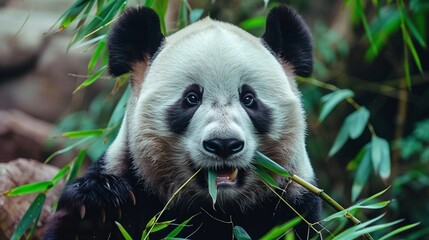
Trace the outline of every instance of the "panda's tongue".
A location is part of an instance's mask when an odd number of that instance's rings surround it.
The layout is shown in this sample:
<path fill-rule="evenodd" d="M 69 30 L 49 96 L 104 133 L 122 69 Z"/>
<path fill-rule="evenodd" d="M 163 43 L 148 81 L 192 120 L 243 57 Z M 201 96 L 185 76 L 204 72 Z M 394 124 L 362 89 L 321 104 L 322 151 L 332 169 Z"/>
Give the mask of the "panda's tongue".
<path fill-rule="evenodd" d="M 238 169 L 236 168 L 229 168 L 231 169 L 227 169 L 219 170 L 217 172 L 217 176 L 216 183 L 219 187 L 219 185 L 229 184 L 235 184 L 237 179 Z"/>

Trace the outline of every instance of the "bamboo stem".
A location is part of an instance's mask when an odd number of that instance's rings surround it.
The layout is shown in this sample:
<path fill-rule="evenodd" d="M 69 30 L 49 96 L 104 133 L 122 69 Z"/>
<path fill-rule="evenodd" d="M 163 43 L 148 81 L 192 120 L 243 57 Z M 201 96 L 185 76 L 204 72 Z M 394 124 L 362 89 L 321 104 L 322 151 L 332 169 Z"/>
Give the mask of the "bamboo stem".
<path fill-rule="evenodd" d="M 324 189 L 320 189 L 313 185 L 296 175 L 292 175 L 291 180 L 297 183 L 313 193 L 322 199 L 338 211 L 339 211 L 347 210 L 327 194 L 322 190 Z M 361 221 L 352 215 L 350 212 L 346 211 L 345 216 L 347 218 L 355 225 L 357 225 L 361 223 Z M 364 239 L 369 240 L 373 240 L 373 239 L 369 233 L 363 235 Z"/>

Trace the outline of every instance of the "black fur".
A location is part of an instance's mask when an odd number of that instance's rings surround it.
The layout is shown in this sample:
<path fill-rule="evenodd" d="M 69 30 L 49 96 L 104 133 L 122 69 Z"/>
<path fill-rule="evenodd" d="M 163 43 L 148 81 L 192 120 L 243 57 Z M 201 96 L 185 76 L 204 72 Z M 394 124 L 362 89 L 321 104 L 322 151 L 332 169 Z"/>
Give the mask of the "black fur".
<path fill-rule="evenodd" d="M 200 89 L 200 86 L 194 84 L 187 87 L 182 96 L 179 100 L 168 108 L 167 113 L 167 121 L 169 125 L 171 131 L 179 134 L 184 132 L 189 124 L 194 114 L 197 110 L 200 104 L 193 106 L 189 106 L 186 101 L 186 96 L 191 92 L 195 92 L 199 97 L 201 103 L 203 93 Z"/>
<path fill-rule="evenodd" d="M 291 64 L 296 74 L 300 76 L 307 77 L 311 75 L 312 71 L 312 42 L 311 35 L 305 23 L 299 14 L 286 6 L 280 6 L 271 10 L 267 18 L 265 33 L 262 38 L 270 49 L 279 57 L 284 61 Z"/>
<path fill-rule="evenodd" d="M 243 106 L 244 109 L 250 118 L 252 122 L 252 123 L 258 132 L 258 133 L 263 134 L 268 133 L 272 124 L 272 118 L 271 109 L 258 100 L 256 93 L 253 88 L 246 84 L 242 86 L 240 93 L 240 98 L 241 98 L 247 93 L 252 93 L 254 96 L 254 102 L 251 108 Z"/>
<path fill-rule="evenodd" d="M 108 39 L 109 63 L 110 73 L 115 76 L 119 76 L 132 70 L 132 65 L 138 62 L 145 62 L 157 52 L 165 38 L 164 37 L 161 32 L 159 19 L 157 15 L 152 9 L 141 7 L 127 10 L 119 19 L 112 30 Z"/>
<path fill-rule="evenodd" d="M 60 199 L 57 211 L 51 220 L 45 236 L 46 240 L 60 239 L 65 240 L 84 239 L 123 239 L 114 221 L 121 223 L 134 239 L 140 239 L 142 233 L 149 220 L 162 209 L 165 203 L 154 195 L 155 190 L 147 189 L 142 181 L 139 181 L 131 169 L 123 176 L 113 176 L 102 173 L 104 160 L 100 159 L 82 178 L 67 186 Z M 162 215 L 161 221 L 176 219 L 176 223 L 180 223 L 194 215 L 196 215 L 177 237 L 193 239 L 233 239 L 233 225 L 243 227 L 253 239 L 257 239 L 265 234 L 275 226 L 283 223 L 296 217 L 296 214 L 273 194 L 267 200 L 244 212 L 237 206 L 222 208 L 215 204 L 216 211 L 209 200 L 193 202 L 194 206 L 185 206 L 186 202 L 178 208 L 171 208 Z M 287 194 L 283 194 L 285 199 L 310 222 L 314 222 L 319 219 L 320 207 L 320 199 L 311 193 L 304 193 L 301 199 L 289 199 Z M 294 229 L 299 239 L 306 239 L 309 229 L 306 223 L 302 222 Z M 151 234 L 151 239 L 162 239 L 177 226 L 172 226 L 164 230 Z M 81 219 L 81 209 L 84 204 L 86 210 L 85 217 Z M 130 196 L 130 191 L 134 193 L 134 197 Z M 111 186 L 106 186 L 107 181 Z M 315 232 L 310 232 L 311 237 Z M 184 207 L 189 211 L 183 211 Z"/>

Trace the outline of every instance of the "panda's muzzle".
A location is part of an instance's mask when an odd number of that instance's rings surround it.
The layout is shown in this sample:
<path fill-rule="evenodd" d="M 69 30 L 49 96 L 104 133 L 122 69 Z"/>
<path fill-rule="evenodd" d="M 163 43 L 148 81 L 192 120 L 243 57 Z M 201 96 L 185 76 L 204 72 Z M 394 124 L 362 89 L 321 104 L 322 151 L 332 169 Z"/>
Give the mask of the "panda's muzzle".
<path fill-rule="evenodd" d="M 244 142 L 238 139 L 234 138 L 223 139 L 219 138 L 215 138 L 203 141 L 203 147 L 207 152 L 212 153 L 222 158 L 226 158 L 243 150 L 244 146 Z"/>

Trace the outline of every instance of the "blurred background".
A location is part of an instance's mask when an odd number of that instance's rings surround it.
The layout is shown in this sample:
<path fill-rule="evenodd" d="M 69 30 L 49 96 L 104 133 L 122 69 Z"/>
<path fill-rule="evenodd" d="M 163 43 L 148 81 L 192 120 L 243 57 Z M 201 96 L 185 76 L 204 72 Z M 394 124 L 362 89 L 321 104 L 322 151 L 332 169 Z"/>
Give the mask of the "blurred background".
<path fill-rule="evenodd" d="M 280 3 L 286 3 L 296 9 L 307 22 L 313 34 L 314 54 L 315 59 L 313 78 L 297 78 L 307 114 L 308 129 L 307 146 L 321 188 L 345 207 L 388 188 L 379 199 L 392 201 L 382 210 L 367 210 L 356 213 L 363 219 L 376 217 L 385 212 L 384 222 L 403 219 L 402 225 L 420 222 L 418 226 L 402 234 L 402 239 L 429 239 L 429 51 L 427 47 L 429 27 L 429 4 L 428 0 L 392 1 L 333 0 L 329 1 L 292 0 L 288 1 L 192 0 L 187 1 L 171 0 L 166 7 L 165 17 L 166 33 L 173 33 L 187 24 L 206 16 L 235 24 L 257 36 L 264 33 L 265 18 L 270 8 Z M 52 178 L 58 168 L 63 168 L 85 149 L 81 171 L 98 158 L 116 133 L 111 131 L 90 144 L 77 145 L 72 149 L 65 149 L 77 142 L 76 138 L 62 136 L 64 132 L 118 127 L 111 122 L 119 102 L 126 90 L 124 79 L 111 79 L 103 67 L 107 56 L 95 52 L 104 50 L 100 45 L 109 27 L 102 29 L 84 41 L 75 41 L 76 34 L 84 24 L 77 20 L 66 25 L 65 20 L 70 14 L 69 8 L 78 1 L 70 0 L 0 0 L 0 192 L 22 184 Z M 30 195 L 24 201 L 0 196 L 0 216 L 0 239 L 9 237 L 35 195 Z M 41 164 L 55 151 L 61 151 L 48 163 L 54 167 Z M 324 206 L 325 217 L 335 212 L 328 206 Z M 145 1 L 129 1 L 128 5 L 142 5 Z M 51 207 L 42 211 L 42 219 L 48 215 Z M 54 202 L 57 192 L 53 191 L 50 201 Z M 6 207 L 13 205 L 16 209 Z"/>

